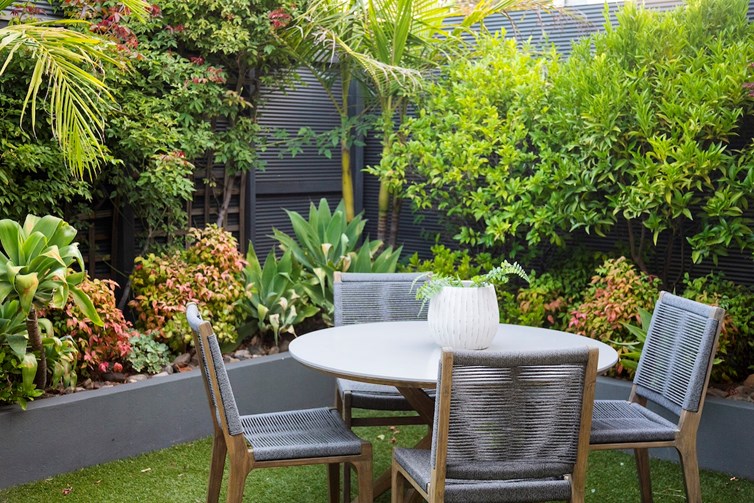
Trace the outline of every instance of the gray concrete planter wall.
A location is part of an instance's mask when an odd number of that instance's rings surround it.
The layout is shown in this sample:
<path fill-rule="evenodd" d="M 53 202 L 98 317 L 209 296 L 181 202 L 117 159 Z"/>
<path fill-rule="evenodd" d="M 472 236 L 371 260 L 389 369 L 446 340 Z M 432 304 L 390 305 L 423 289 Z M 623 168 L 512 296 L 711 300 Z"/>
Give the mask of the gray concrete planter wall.
<path fill-rule="evenodd" d="M 211 420 L 200 372 L 195 370 L 141 382 L 50 398 L 31 402 L 25 412 L 16 406 L 0 407 L 0 489 L 113 460 L 132 456 L 208 436 L 211 432 Z M 334 379 L 301 366 L 287 353 L 227 365 L 241 414 L 247 414 L 328 405 L 334 402 Z"/>
<path fill-rule="evenodd" d="M 705 401 L 698 437 L 698 455 L 701 468 L 730 474 L 740 477 L 754 480 L 754 436 L 751 432 L 754 424 L 754 404 L 712 397 L 708 397 Z M 596 390 L 596 399 L 627 399 L 630 393 L 631 383 L 624 381 L 600 377 Z M 677 452 L 670 447 L 661 449 L 650 449 L 651 456 L 678 462 Z M 675 420 L 672 415 L 663 414 L 671 420 Z M 655 409 L 658 413 L 662 413 L 660 409 Z"/>

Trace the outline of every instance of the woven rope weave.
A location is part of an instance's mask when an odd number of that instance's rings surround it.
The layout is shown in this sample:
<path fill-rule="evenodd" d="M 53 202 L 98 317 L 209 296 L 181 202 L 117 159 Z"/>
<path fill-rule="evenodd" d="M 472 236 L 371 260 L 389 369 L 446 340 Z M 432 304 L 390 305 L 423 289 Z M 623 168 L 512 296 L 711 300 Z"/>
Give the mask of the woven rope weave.
<path fill-rule="evenodd" d="M 665 292 L 657 302 L 634 380 L 637 387 L 637 394 L 660 404 L 677 414 L 683 409 L 693 411 L 698 410 L 707 375 L 707 370 L 714 348 L 722 313 L 721 309 L 686 299 Z"/>
<path fill-rule="evenodd" d="M 213 412 L 219 420 L 220 406 L 224 409 L 230 435 L 237 435 L 243 433 L 243 429 L 238 410 L 224 363 L 218 341 L 214 332 L 207 338 L 210 354 L 208 359 L 200 340 L 200 327 L 204 322 L 200 316 L 195 305 L 190 305 L 187 309 L 187 319 L 194 334 L 195 345 L 199 356 L 200 362 L 204 368 L 203 376 L 208 379 L 211 364 L 214 368 L 220 392 L 219 401 L 209 381 L 207 385 L 210 393 L 210 400 L 213 405 Z"/>
<path fill-rule="evenodd" d="M 342 273 L 340 282 L 334 283 L 334 303 L 335 309 L 334 324 L 338 326 L 372 322 L 426 320 L 427 310 L 422 308 L 422 301 L 416 299 L 415 291 L 423 282 L 423 273 Z M 394 387 L 353 381 L 344 379 L 337 379 L 338 388 L 341 393 L 350 393 L 353 407 L 375 410 L 390 410 L 413 411 L 412 407 Z"/>
<path fill-rule="evenodd" d="M 210 354 L 208 360 L 203 349 L 199 328 L 203 322 L 195 306 L 187 308 L 187 318 L 194 333 L 198 355 L 204 370 L 203 377 L 207 380 L 213 367 L 216 374 L 220 396 L 219 404 L 211 384 L 207 382 L 214 413 L 220 423 L 218 407 L 222 407 L 225 413 L 230 435 L 243 435 L 253 449 L 255 460 L 260 461 L 332 456 L 356 455 L 361 452 L 361 440 L 346 427 L 336 410 L 328 408 L 320 408 L 240 416 L 217 339 L 214 333 L 207 337 Z"/>
<path fill-rule="evenodd" d="M 340 282 L 335 284 L 334 295 L 335 317 L 334 321 L 336 326 L 373 322 L 419 320 L 426 320 L 426 309 L 421 309 L 422 301 L 417 299 L 415 291 L 422 283 L 422 279 L 413 284 L 417 278 L 423 275 L 420 273 L 342 273 Z"/>
<path fill-rule="evenodd" d="M 454 356 L 449 427 L 447 442 L 447 477 L 461 479 L 495 479 L 545 477 L 562 475 L 571 471 L 576 459 L 585 370 L 588 357 L 586 347 L 573 350 L 527 354 L 512 354 L 458 351 Z M 433 438 L 433 450 L 438 442 L 436 434 Z M 438 401 L 436 413 L 437 420 L 440 405 Z"/>

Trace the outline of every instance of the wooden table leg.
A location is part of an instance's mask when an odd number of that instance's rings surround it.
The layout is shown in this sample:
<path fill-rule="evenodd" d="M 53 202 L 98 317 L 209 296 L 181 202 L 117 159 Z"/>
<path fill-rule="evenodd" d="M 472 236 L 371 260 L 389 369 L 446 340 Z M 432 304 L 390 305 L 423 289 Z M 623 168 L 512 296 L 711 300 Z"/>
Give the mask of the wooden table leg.
<path fill-rule="evenodd" d="M 427 394 L 422 388 L 402 387 L 397 387 L 398 391 L 403 395 L 416 411 L 426 422 L 429 428 L 428 434 L 419 441 L 414 447 L 418 449 L 429 449 L 431 445 L 431 432 L 434 415 L 434 399 Z M 391 470 L 389 469 L 380 475 L 374 482 L 374 499 L 391 489 Z"/>

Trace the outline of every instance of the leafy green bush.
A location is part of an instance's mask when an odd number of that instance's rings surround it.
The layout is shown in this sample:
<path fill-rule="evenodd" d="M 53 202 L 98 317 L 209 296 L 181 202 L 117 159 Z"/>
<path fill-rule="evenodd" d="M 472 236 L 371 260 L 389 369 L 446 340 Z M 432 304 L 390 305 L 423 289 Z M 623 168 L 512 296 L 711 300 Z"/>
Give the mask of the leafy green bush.
<path fill-rule="evenodd" d="M 659 294 L 660 282 L 659 278 L 647 275 L 637 270 L 636 266 L 624 257 L 609 259 L 596 269 L 595 273 L 581 303 L 572 310 L 567 330 L 606 342 L 630 342 L 634 340 L 625 324 L 633 322 L 641 323 L 639 309 L 652 310 Z M 620 364 L 615 370 L 620 375 L 625 371 Z M 618 348 L 619 354 L 626 352 L 625 346 Z"/>
<path fill-rule="evenodd" d="M 150 374 L 156 374 L 162 371 L 162 369 L 171 363 L 171 355 L 170 348 L 166 345 L 154 339 L 153 334 L 138 334 L 130 337 L 129 342 L 131 347 L 131 351 L 128 356 L 128 361 L 135 372 L 146 372 Z"/>
<path fill-rule="evenodd" d="M 617 14 L 618 23 L 575 44 L 572 54 L 561 63 L 554 56 L 536 57 L 529 51 L 499 37 L 480 36 L 477 52 L 452 62 L 428 88 L 418 105 L 417 118 L 408 121 L 397 137 L 385 170 L 418 208 L 435 208 L 460 229 L 456 237 L 463 244 L 505 247 L 508 256 L 544 243 L 563 245 L 565 234 L 622 232 L 631 258 L 643 272 L 650 272 L 647 256 L 664 257 L 664 264 L 690 257 L 694 262 L 726 253 L 730 247 L 754 250 L 754 244 L 745 213 L 754 203 L 754 143 L 741 141 L 743 118 L 751 113 L 753 101 L 745 84 L 753 80 L 750 63 L 754 58 L 754 41 L 749 26 L 746 0 L 691 0 L 673 11 L 661 12 L 626 3 Z M 659 272 L 667 280 L 662 259 Z"/>
<path fill-rule="evenodd" d="M 245 284 L 245 296 L 239 301 L 241 309 L 252 321 L 238 328 L 241 337 L 247 337 L 258 330 L 262 335 L 272 333 L 275 344 L 279 343 L 280 332 L 295 334 L 295 326 L 320 311 L 317 307 L 310 304 L 301 281 L 301 266 L 294 261 L 291 250 L 286 251 L 279 261 L 276 257 L 274 250 L 270 251 L 262 266 L 260 263 L 250 242 L 246 257 L 247 265 L 244 270 Z"/>
<path fill-rule="evenodd" d="M 519 315 L 518 322 L 525 325 L 565 330 L 571 318 L 570 311 L 581 302 L 589 286 L 596 267 L 606 259 L 603 255 L 582 249 L 575 248 L 564 254 L 557 254 L 545 262 L 548 271 L 538 276 L 534 275 L 528 287 L 521 288 L 516 297 L 519 307 Z"/>
<path fill-rule="evenodd" d="M 687 273 L 684 279 L 684 297 L 712 305 L 718 305 L 726 310 L 720 337 L 716 363 L 713 369 L 711 379 L 716 382 L 727 382 L 745 378 L 749 371 L 754 370 L 752 363 L 754 359 L 754 291 L 725 279 L 722 274 L 711 274 L 692 280 Z"/>
<path fill-rule="evenodd" d="M 326 200 L 322 199 L 317 207 L 312 203 L 310 207 L 308 220 L 295 212 L 286 210 L 292 224 L 295 237 L 290 236 L 275 228 L 274 235 L 284 252 L 290 251 L 297 262 L 302 265 L 307 274 L 303 282 L 306 293 L 313 303 L 320 308 L 324 319 L 328 323 L 332 321 L 333 309 L 333 271 L 350 272 L 395 272 L 402 247 L 394 250 L 391 246 L 382 250 L 383 242 L 366 239 L 360 244 L 365 223 L 361 214 L 347 222 L 342 201 L 332 213 Z"/>
<path fill-rule="evenodd" d="M 236 240 L 230 233 L 211 224 L 204 229 L 190 229 L 189 237 L 192 242 L 188 249 L 168 251 L 160 255 L 150 254 L 145 257 L 137 257 L 131 279 L 135 297 L 129 303 L 136 315 L 136 327 L 142 332 L 156 331 L 156 337 L 165 342 L 175 351 L 183 351 L 192 340 L 191 332 L 184 314 L 187 302 L 197 302 L 205 319 L 210 320 L 219 340 L 223 342 L 234 342 L 237 337 L 236 329 L 243 317 L 236 304 L 244 296 L 243 277 L 244 260 L 238 249 Z"/>
<path fill-rule="evenodd" d="M 493 266 L 493 261 L 490 253 L 482 253 L 472 257 L 467 249 L 459 250 L 453 250 L 441 244 L 431 246 L 432 259 L 420 260 L 418 253 L 413 254 L 406 265 L 401 268 L 408 272 L 431 272 L 443 276 L 455 276 L 462 280 L 467 280 L 479 274 L 483 270 L 490 270 Z"/>
<path fill-rule="evenodd" d="M 26 316 L 22 310 L 18 299 L 0 304 L 0 404 L 17 403 L 24 409 L 28 400 L 40 396 L 44 391 L 35 387 L 34 380 L 37 368 L 36 357 L 31 353 L 26 352 L 28 340 L 25 321 Z"/>
<path fill-rule="evenodd" d="M 391 152 L 382 162 L 380 174 L 398 187 L 405 187 L 405 196 L 419 209 L 435 208 L 443 214 L 447 221 L 458 228 L 457 238 L 463 244 L 489 246 L 509 243 L 509 236 L 517 234 L 516 228 L 503 227 L 502 216 L 531 197 L 527 192 L 510 183 L 511 177 L 528 169 L 535 157 L 531 152 L 530 130 L 547 108 L 548 67 L 556 65 L 554 53 L 542 58 L 535 57 L 528 48 L 519 49 L 514 39 L 505 39 L 503 34 L 491 36 L 483 32 L 478 37 L 476 49 L 464 57 L 455 58 L 427 88 L 420 100 L 417 117 L 407 120 L 393 143 Z"/>

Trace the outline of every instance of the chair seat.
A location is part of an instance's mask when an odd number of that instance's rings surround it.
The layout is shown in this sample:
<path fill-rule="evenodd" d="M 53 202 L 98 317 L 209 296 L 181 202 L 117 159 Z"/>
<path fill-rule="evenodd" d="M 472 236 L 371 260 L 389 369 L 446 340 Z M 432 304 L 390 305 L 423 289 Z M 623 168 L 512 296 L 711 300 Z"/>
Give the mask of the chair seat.
<path fill-rule="evenodd" d="M 548 478 L 498 480 L 475 480 L 446 478 L 445 495 L 444 500 L 449 503 L 459 502 L 463 503 L 474 502 L 484 503 L 491 502 L 519 502 L 557 500 L 568 500 L 571 496 L 571 482 L 563 477 L 546 477 Z M 396 448 L 394 452 L 394 458 L 420 486 L 427 490 L 430 482 L 431 473 L 430 450 Z"/>
<path fill-rule="evenodd" d="M 252 446 L 255 460 L 260 461 L 335 456 L 356 455 L 361 453 L 362 440 L 347 428 L 336 410 L 328 408 L 309 409 L 241 416 L 244 436 Z"/>
<path fill-rule="evenodd" d="M 351 393 L 351 407 L 358 408 L 378 410 L 388 410 L 413 411 L 413 408 L 394 386 L 383 385 L 367 383 L 343 379 L 337 379 L 338 392 L 342 395 L 345 393 Z M 424 389 L 429 395 L 434 398 L 436 393 L 435 389 Z"/>
<path fill-rule="evenodd" d="M 594 404 L 592 424 L 590 439 L 590 444 L 630 443 L 652 441 L 673 441 L 679 431 L 677 425 L 644 407 L 638 404 L 626 401 L 614 400 L 596 400 Z"/>

